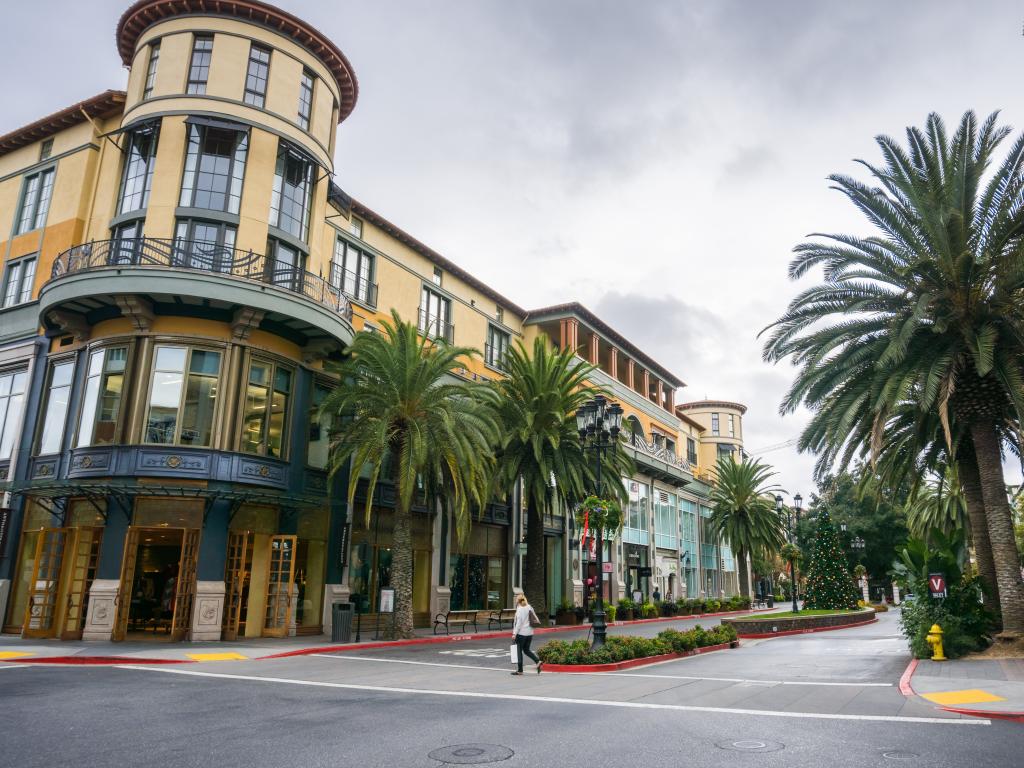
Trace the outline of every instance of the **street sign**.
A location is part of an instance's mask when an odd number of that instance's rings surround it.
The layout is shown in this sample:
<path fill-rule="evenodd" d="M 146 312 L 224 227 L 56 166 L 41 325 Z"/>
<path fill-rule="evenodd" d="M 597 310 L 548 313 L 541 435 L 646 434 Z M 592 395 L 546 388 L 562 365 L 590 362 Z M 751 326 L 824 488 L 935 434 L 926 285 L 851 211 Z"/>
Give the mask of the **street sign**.
<path fill-rule="evenodd" d="M 946 581 L 943 573 L 930 573 L 928 579 L 929 592 L 932 598 L 943 598 L 947 597 Z"/>

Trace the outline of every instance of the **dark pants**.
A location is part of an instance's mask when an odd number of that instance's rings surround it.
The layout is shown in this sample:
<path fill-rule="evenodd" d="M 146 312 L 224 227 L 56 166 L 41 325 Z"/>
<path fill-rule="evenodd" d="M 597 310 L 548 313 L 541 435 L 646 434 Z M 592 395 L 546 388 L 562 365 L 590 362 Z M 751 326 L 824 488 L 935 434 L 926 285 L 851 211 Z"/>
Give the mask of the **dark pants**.
<path fill-rule="evenodd" d="M 533 660 L 535 664 L 539 664 L 540 660 L 531 650 L 532 635 L 516 635 L 516 643 L 518 647 L 518 671 L 522 673 L 524 656 L 528 656 Z"/>

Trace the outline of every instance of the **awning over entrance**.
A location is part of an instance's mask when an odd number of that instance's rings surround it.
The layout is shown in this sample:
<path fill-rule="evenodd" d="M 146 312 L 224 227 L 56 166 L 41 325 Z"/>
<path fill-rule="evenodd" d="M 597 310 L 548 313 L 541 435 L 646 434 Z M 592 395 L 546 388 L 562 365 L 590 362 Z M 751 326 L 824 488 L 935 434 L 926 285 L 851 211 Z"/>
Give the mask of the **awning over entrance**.
<path fill-rule="evenodd" d="M 231 518 L 243 504 L 273 505 L 288 508 L 294 511 L 321 507 L 326 501 L 325 497 L 285 494 L 262 488 L 234 488 L 226 489 L 174 483 L 142 483 L 131 481 L 118 482 L 87 479 L 89 480 L 31 481 L 0 484 L 0 490 L 33 499 L 45 508 L 63 525 L 68 499 L 86 498 L 106 520 L 108 512 L 106 502 L 111 498 L 118 500 L 121 508 L 129 518 L 136 497 L 198 499 L 205 501 L 204 518 L 208 515 L 215 501 L 226 501 L 231 504 Z"/>

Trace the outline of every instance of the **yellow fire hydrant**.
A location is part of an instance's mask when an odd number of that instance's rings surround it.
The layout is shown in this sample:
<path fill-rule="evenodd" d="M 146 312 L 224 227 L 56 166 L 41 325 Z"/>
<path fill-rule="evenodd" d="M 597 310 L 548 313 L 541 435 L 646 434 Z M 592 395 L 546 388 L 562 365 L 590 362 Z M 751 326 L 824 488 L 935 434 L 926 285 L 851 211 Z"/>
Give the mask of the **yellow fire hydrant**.
<path fill-rule="evenodd" d="M 943 632 L 941 628 L 938 624 L 933 624 L 929 632 L 926 636 L 926 641 L 932 648 L 933 654 L 932 661 L 944 661 L 948 659 L 944 656 L 942 638 Z"/>

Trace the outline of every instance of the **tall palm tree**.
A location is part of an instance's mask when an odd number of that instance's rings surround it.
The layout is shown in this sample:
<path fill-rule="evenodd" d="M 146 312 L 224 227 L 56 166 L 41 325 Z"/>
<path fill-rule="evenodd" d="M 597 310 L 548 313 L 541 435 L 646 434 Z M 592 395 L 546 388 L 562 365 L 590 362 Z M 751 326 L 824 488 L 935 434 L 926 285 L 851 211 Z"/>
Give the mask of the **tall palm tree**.
<path fill-rule="evenodd" d="M 777 474 L 768 466 L 753 458 L 745 457 L 738 461 L 729 456 L 719 457 L 716 469 L 717 476 L 710 498 L 712 513 L 705 526 L 712 537 L 724 539 L 735 553 L 739 564 L 740 590 L 743 596 L 750 596 L 750 587 L 747 556 L 752 553 L 763 555 L 777 551 L 785 541 L 780 518 L 775 509 L 774 493 L 780 488 L 776 485 L 769 485 L 769 480 Z"/>
<path fill-rule="evenodd" d="M 421 482 L 430 488 L 449 487 L 457 529 L 464 533 L 471 521 L 470 510 L 485 501 L 496 429 L 491 402 L 493 396 L 486 387 L 460 381 L 453 375 L 476 350 L 431 341 L 419 335 L 416 328 L 393 312 L 391 322 L 383 322 L 383 334 L 359 333 L 353 342 L 350 356 L 337 367 L 341 382 L 326 399 L 321 410 L 336 416 L 330 461 L 331 474 L 348 466 L 348 504 L 351 509 L 361 473 L 369 467 L 365 514 L 369 522 L 375 489 L 383 473 L 395 485 L 395 501 L 391 573 L 395 596 L 395 634 L 405 638 L 413 635 L 413 555 L 411 531 L 413 498 Z"/>
<path fill-rule="evenodd" d="M 781 407 L 787 412 L 803 404 L 831 420 L 831 440 L 843 445 L 849 438 L 849 427 L 867 412 L 872 420 L 872 446 L 884 444 L 890 415 L 900 402 L 915 399 L 923 410 L 938 412 L 949 450 L 955 449 L 949 422 L 955 417 L 974 448 L 997 581 L 1005 635 L 1012 637 L 1024 631 L 1024 592 L 1002 472 L 1000 431 L 1024 412 L 1024 136 L 1018 139 L 997 169 L 984 180 L 995 151 L 1010 129 L 997 127 L 995 113 L 980 125 L 973 112 L 967 112 L 951 138 L 938 114 L 929 115 L 924 129 L 907 128 L 907 150 L 887 136 L 877 138 L 885 163 L 883 167 L 861 162 L 879 186 L 871 186 L 841 174 L 829 177 L 879 231 L 875 236 L 818 235 L 826 240 L 799 244 L 789 272 L 795 280 L 820 264 L 824 269 L 824 283 L 801 292 L 775 324 L 764 349 L 767 360 L 790 359 L 801 368 Z"/>
<path fill-rule="evenodd" d="M 599 392 L 586 381 L 594 366 L 576 359 L 572 349 L 556 351 L 543 336 L 534 340 L 531 353 L 518 341 L 504 358 L 506 377 L 493 383 L 497 396 L 497 412 L 501 430 L 495 451 L 496 463 L 495 482 L 497 490 L 507 492 L 521 482 L 522 501 L 528 512 L 526 531 L 527 552 L 524 563 L 523 587 L 538 615 L 548 612 L 545 584 L 544 518 L 558 506 L 564 509 L 581 500 L 594 485 L 594 464 L 582 448 L 575 420 L 575 411 Z M 621 472 L 629 471 L 628 460 L 622 450 L 615 450 L 605 459 L 602 492 L 605 497 L 623 498 Z"/>

